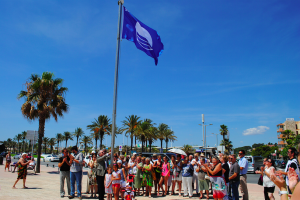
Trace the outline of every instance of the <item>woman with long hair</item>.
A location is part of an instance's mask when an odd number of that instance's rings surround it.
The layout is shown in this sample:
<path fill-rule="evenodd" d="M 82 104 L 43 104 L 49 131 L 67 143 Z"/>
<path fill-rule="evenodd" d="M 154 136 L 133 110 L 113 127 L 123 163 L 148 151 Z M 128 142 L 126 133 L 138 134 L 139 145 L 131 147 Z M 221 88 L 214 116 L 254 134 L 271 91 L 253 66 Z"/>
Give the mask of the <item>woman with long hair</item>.
<path fill-rule="evenodd" d="M 274 182 L 270 179 L 270 175 L 271 171 L 275 171 L 274 163 L 275 165 L 275 163 L 273 159 L 266 159 L 264 163 L 265 163 L 265 167 L 262 166 L 260 170 L 255 171 L 255 173 L 260 174 L 263 176 L 264 196 L 265 200 L 273 200 L 275 199 L 273 195 L 273 194 L 275 190 L 275 186 Z"/>
<path fill-rule="evenodd" d="M 167 192 L 168 188 L 168 181 L 170 174 L 170 162 L 169 164 L 166 156 L 164 156 L 163 161 L 164 161 L 162 165 L 162 169 L 161 178 L 159 183 L 159 187 L 161 187 L 162 189 L 162 195 L 165 196 Z M 163 182 L 165 186 L 165 190 L 163 190 L 163 186 Z"/>
<path fill-rule="evenodd" d="M 96 196 L 97 192 L 97 188 L 98 188 L 96 177 L 96 171 L 98 164 L 96 158 L 97 160 L 97 156 L 96 154 L 92 154 L 92 158 L 88 165 L 90 168 L 90 170 L 88 172 L 88 176 L 89 184 L 91 192 L 91 197 L 90 195 L 91 199 L 93 197 L 98 197 Z M 94 193 L 95 190 L 95 195 Z"/>
<path fill-rule="evenodd" d="M 158 159 L 154 164 L 153 167 L 154 167 L 156 179 L 154 183 L 155 185 L 155 192 L 157 187 L 157 196 L 161 196 L 160 195 L 159 193 L 160 189 L 161 188 L 163 192 L 163 188 L 161 187 L 160 187 L 159 182 L 161 178 L 162 169 L 162 165 L 161 154 L 160 156 L 159 154 Z"/>

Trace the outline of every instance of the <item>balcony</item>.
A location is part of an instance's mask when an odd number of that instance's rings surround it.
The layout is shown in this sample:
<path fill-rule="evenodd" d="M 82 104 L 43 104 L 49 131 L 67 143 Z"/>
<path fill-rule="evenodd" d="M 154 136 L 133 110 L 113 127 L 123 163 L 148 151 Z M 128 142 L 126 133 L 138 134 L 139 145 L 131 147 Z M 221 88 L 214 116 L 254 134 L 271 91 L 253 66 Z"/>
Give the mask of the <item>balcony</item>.
<path fill-rule="evenodd" d="M 279 128 L 278 130 L 277 128 L 277 132 L 284 132 L 283 128 Z"/>
<path fill-rule="evenodd" d="M 281 141 L 277 144 L 282 145 L 286 145 L 287 143 L 283 141 Z"/>
<path fill-rule="evenodd" d="M 283 138 L 283 134 L 281 134 L 277 136 L 278 139 L 282 139 Z"/>

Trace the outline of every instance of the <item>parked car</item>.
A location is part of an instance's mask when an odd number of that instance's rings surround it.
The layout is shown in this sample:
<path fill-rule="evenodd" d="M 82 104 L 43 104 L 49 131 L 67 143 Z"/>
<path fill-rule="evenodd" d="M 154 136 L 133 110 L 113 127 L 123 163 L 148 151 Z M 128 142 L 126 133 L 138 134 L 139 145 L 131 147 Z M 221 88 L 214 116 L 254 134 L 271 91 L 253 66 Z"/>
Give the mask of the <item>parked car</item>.
<path fill-rule="evenodd" d="M 15 154 L 13 157 L 13 159 L 20 159 L 21 158 L 21 154 Z"/>
<path fill-rule="evenodd" d="M 248 171 L 246 172 L 251 173 L 255 173 L 256 170 L 260 169 L 261 166 L 263 166 L 263 157 L 259 156 L 248 156 L 246 155 L 245 157 L 248 161 Z M 238 158 L 237 160 L 239 160 Z"/>
<path fill-rule="evenodd" d="M 46 157 L 45 158 L 46 163 L 48 161 L 52 162 L 57 161 L 58 162 L 59 161 L 59 157 L 58 157 L 55 155 L 49 155 Z"/>
<path fill-rule="evenodd" d="M 283 160 L 284 161 L 281 161 L 280 165 L 277 167 L 284 168 L 285 168 L 287 163 L 287 162 Z"/>
<path fill-rule="evenodd" d="M 6 157 L 7 153 L 8 152 L 2 152 L 0 155 L 0 156 L 5 157 Z"/>

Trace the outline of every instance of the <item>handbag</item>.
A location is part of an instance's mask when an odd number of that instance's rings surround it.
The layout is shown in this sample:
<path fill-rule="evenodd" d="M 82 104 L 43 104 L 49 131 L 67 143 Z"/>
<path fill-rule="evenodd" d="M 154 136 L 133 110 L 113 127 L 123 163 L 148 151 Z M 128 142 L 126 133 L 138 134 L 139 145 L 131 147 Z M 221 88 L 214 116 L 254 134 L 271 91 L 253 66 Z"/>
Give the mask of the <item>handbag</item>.
<path fill-rule="evenodd" d="M 263 176 L 261 175 L 258 180 L 258 185 L 263 185 Z"/>
<path fill-rule="evenodd" d="M 151 172 L 153 180 L 156 180 L 156 175 L 153 169 L 152 170 Z"/>

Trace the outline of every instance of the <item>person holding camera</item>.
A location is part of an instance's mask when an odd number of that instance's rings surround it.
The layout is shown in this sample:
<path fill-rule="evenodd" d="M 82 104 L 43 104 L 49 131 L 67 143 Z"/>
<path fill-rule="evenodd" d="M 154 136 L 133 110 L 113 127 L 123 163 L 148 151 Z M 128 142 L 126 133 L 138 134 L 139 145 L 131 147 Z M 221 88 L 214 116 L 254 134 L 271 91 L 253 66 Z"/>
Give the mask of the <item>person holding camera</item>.
<path fill-rule="evenodd" d="M 77 195 L 79 199 L 82 199 L 81 192 L 82 174 L 83 158 L 83 154 L 79 152 L 77 146 L 73 146 L 71 149 L 74 156 L 70 155 L 70 165 L 71 163 L 70 170 L 70 174 L 71 190 L 71 194 L 69 197 L 69 199 L 73 199 L 75 194 L 75 182 L 76 180 L 77 188 Z"/>
<path fill-rule="evenodd" d="M 71 167 L 69 153 L 67 149 L 65 147 L 62 151 L 63 155 L 59 160 L 58 166 L 60 169 L 60 196 L 63 197 L 64 197 L 65 193 L 64 186 L 65 178 L 66 180 L 68 192 L 68 194 L 69 196 L 71 191 L 70 182 L 70 165 Z"/>

